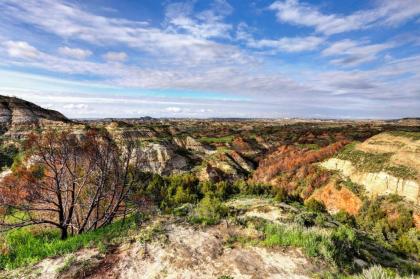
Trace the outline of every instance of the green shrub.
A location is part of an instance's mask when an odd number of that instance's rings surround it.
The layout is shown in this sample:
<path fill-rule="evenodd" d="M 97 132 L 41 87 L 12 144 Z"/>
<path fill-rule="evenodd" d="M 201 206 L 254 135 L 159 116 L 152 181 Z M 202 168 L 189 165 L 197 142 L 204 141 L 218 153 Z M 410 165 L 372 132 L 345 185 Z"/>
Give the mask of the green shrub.
<path fill-rule="evenodd" d="M 224 206 L 222 202 L 219 198 L 212 194 L 207 194 L 199 203 L 196 208 L 193 215 L 189 220 L 194 223 L 199 223 L 205 225 L 210 225 L 217 224 L 221 219 L 227 215 L 228 209 Z"/>
<path fill-rule="evenodd" d="M 396 244 L 400 251 L 401 251 L 407 254 L 411 254 L 416 255 L 420 258 L 420 231 L 415 228 L 411 228 L 410 230 L 404 233 L 396 240 Z"/>
<path fill-rule="evenodd" d="M 232 142 L 233 138 L 233 136 L 227 136 L 223 137 L 202 137 L 199 141 L 203 143 L 228 143 Z"/>
<path fill-rule="evenodd" d="M 282 188 L 279 188 L 275 190 L 275 194 L 274 197 L 275 201 L 280 202 L 286 202 L 288 199 L 287 191 L 286 190 Z"/>
<path fill-rule="evenodd" d="M 357 225 L 363 230 L 367 232 L 377 241 L 383 246 L 398 252 L 405 253 L 418 253 L 419 249 L 418 245 L 415 241 L 411 241 L 408 237 L 414 237 L 411 229 L 414 229 L 413 210 L 400 196 L 394 195 L 389 195 L 376 198 L 371 201 L 365 201 L 356 219 L 357 221 Z"/>
<path fill-rule="evenodd" d="M 207 182 L 200 183 L 199 187 L 200 189 L 200 193 L 204 196 L 209 193 L 213 194 L 222 200 L 226 200 L 227 199 L 233 195 L 239 193 L 239 189 L 234 185 L 232 185 L 226 181 L 222 181 L 215 183 L 209 181 L 205 181 Z"/>
<path fill-rule="evenodd" d="M 322 227 L 325 226 L 325 223 L 328 222 L 328 216 L 327 218 L 326 214 L 320 213 L 318 213 L 314 221 L 315 225 Z"/>
<path fill-rule="evenodd" d="M 238 190 L 240 194 L 247 195 L 275 195 L 275 191 L 271 185 L 260 183 L 247 182 L 243 180 L 238 180 L 233 184 L 234 188 Z"/>
<path fill-rule="evenodd" d="M 183 217 L 187 216 L 192 212 L 193 206 L 192 204 L 186 203 L 187 204 L 182 204 L 182 205 L 173 209 L 172 212 L 175 216 Z"/>
<path fill-rule="evenodd" d="M 198 189 L 198 179 L 194 175 L 190 174 L 184 174 L 180 175 L 172 175 L 167 178 L 167 188 L 164 194 L 164 198 L 161 204 L 161 208 L 172 208 L 180 205 L 184 203 L 194 203 L 197 201 L 199 192 Z"/>
<path fill-rule="evenodd" d="M 12 145 L 9 145 L 5 146 L 0 146 L 0 170 L 6 167 L 6 168 L 11 167 L 16 157 L 18 156 L 19 152 L 18 148 L 16 146 Z"/>
<path fill-rule="evenodd" d="M 334 258 L 337 263 L 342 267 L 351 266 L 353 263 L 353 258 L 359 254 L 360 245 L 356 231 L 350 227 L 345 225 L 341 225 L 331 234 L 331 239 L 336 249 L 335 250 Z"/>
<path fill-rule="evenodd" d="M 341 210 L 333 216 L 335 220 L 343 224 L 350 225 L 348 226 L 355 227 L 356 225 L 356 221 L 354 216 L 342 210 Z"/>
<path fill-rule="evenodd" d="M 304 204 L 306 208 L 310 211 L 315 212 L 320 212 L 325 213 L 326 211 L 327 213 L 326 208 L 323 202 L 316 200 L 312 198 L 313 199 L 306 200 Z"/>
<path fill-rule="evenodd" d="M 158 204 L 160 204 L 164 199 L 165 198 L 166 184 L 165 180 L 159 175 L 158 174 L 154 174 L 151 180 L 148 184 L 146 189 L 146 193 L 152 200 Z"/>
<path fill-rule="evenodd" d="M 315 218 L 317 217 L 317 213 L 313 212 L 302 212 L 294 216 L 294 222 L 303 227 L 310 227 L 314 225 L 315 225 Z"/>

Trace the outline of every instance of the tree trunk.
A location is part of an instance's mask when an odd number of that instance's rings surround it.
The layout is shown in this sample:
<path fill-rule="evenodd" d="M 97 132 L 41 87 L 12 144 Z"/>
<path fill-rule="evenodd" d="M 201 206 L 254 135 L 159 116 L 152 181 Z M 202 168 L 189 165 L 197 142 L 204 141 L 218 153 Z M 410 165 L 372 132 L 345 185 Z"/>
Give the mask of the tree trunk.
<path fill-rule="evenodd" d="M 67 228 L 60 228 L 61 230 L 61 240 L 65 240 L 68 236 L 68 233 Z"/>

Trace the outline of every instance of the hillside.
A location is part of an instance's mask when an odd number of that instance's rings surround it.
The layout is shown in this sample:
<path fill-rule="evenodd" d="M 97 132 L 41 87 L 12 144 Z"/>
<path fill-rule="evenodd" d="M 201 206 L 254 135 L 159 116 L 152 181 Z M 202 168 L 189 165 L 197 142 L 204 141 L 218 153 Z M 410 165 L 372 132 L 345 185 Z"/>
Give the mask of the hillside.
<path fill-rule="evenodd" d="M 1 118 L 5 133 L 0 152 L 2 172 L 0 176 L 0 232 L 0 272 L 0 278 L 224 278 L 377 278 L 374 274 L 386 274 L 386 279 L 420 274 L 419 147 L 420 127 L 380 121 L 312 121 L 242 120 L 158 119 L 148 118 L 124 120 L 108 119 L 73 123 L 58 112 L 47 110 L 20 99 L 1 97 Z M 59 207 L 58 196 L 63 202 L 61 217 L 55 215 Z M 67 222 L 58 222 L 65 214 Z"/>
<path fill-rule="evenodd" d="M 60 123 L 60 122 L 67 123 L 71 121 L 60 113 L 56 111 L 43 108 L 27 101 L 14 97 L 0 96 L 0 129 L 1 133 L 16 133 L 26 127 L 35 127 L 49 124 Z"/>

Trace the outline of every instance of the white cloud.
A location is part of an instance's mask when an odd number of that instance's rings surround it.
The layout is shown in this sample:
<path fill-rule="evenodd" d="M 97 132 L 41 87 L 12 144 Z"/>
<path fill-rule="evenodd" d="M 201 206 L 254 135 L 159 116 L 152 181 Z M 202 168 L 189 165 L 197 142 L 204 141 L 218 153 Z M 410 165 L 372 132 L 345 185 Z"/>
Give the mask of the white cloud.
<path fill-rule="evenodd" d="M 395 45 L 391 43 L 373 44 L 369 44 L 365 42 L 360 42 L 352 40 L 346 39 L 331 44 L 330 46 L 322 51 L 322 56 L 328 56 L 339 57 L 336 59 L 332 60 L 332 63 L 341 65 L 350 66 L 354 66 L 369 62 L 377 59 L 379 53 L 387 49 L 394 47 Z"/>
<path fill-rule="evenodd" d="M 396 25 L 420 15 L 420 4 L 418 0 L 398 0 L 400 1 L 390 0 L 378 1 L 378 5 L 372 9 L 359 11 L 349 15 L 329 14 L 325 14 L 315 7 L 296 0 L 286 0 L 282 1 L 276 1 L 268 8 L 275 11 L 278 21 L 304 26 L 314 27 L 317 32 L 323 33 L 328 35 L 368 28 L 377 25 Z"/>
<path fill-rule="evenodd" d="M 124 52 L 108 52 L 103 56 L 104 58 L 104 59 L 110 62 L 124 62 L 127 58 L 128 57 L 126 53 Z"/>
<path fill-rule="evenodd" d="M 169 107 L 165 108 L 165 111 L 173 113 L 181 113 L 183 111 L 182 108 L 178 107 Z"/>
<path fill-rule="evenodd" d="M 78 109 L 85 110 L 89 108 L 90 107 L 86 104 L 80 103 L 81 104 L 76 104 L 70 103 L 72 104 L 67 104 L 63 106 L 63 109 L 69 110 L 73 110 Z"/>
<path fill-rule="evenodd" d="M 172 3 L 166 6 L 165 14 L 166 18 L 166 22 L 168 25 L 168 30 L 173 31 L 183 31 L 197 38 L 201 38 L 205 39 L 210 38 L 229 38 L 232 25 L 228 24 L 223 21 L 226 16 L 233 12 L 233 8 L 226 0 L 215 0 L 211 6 L 211 8 L 194 14 L 194 2 L 184 2 Z"/>
<path fill-rule="evenodd" d="M 196 65 L 220 63 L 242 63 L 250 59 L 237 47 L 222 44 L 207 40 L 205 35 L 201 36 L 190 32 L 177 32 L 169 27 L 165 29 L 150 27 L 141 22 L 133 21 L 120 18 L 104 17 L 87 12 L 72 4 L 58 0 L 30 0 L 22 1 L 2 0 L 0 4 L 0 12 L 3 18 L 11 22 L 17 21 L 27 23 L 45 31 L 62 37 L 66 39 L 80 40 L 102 46 L 114 46 L 119 44 L 136 49 L 154 56 L 154 65 L 158 62 L 175 65 L 186 64 L 190 67 Z"/>
<path fill-rule="evenodd" d="M 244 42 L 248 47 L 256 49 L 268 49 L 274 51 L 274 53 L 281 52 L 297 52 L 308 51 L 316 49 L 325 42 L 325 38 L 320 37 L 316 36 L 296 37 L 284 37 L 277 39 L 261 39 L 257 40 L 252 36 L 256 29 L 249 27 L 246 23 L 242 22 L 237 27 L 236 35 L 236 39 Z"/>
<path fill-rule="evenodd" d="M 30 59 L 37 58 L 39 54 L 39 52 L 37 49 L 26 42 L 22 41 L 7 41 L 2 44 L 4 45 L 9 56 L 16 58 L 28 58 Z"/>
<path fill-rule="evenodd" d="M 71 48 L 66 46 L 64 47 L 60 47 L 58 50 L 59 53 L 65 56 L 82 60 L 92 55 L 92 52 L 89 50 L 82 49 L 78 48 Z"/>
<path fill-rule="evenodd" d="M 275 40 L 268 39 L 264 39 L 257 41 L 256 40 L 248 41 L 248 46 L 255 48 L 270 48 L 275 49 L 279 51 L 290 52 L 295 52 L 308 51 L 316 49 L 324 42 L 324 38 L 313 36 L 306 37 L 285 37 Z"/>
<path fill-rule="evenodd" d="M 114 63 L 108 59 L 99 62 L 68 58 L 57 54 L 44 52 L 24 42 L 17 48 L 24 49 L 14 56 L 9 53 L 9 46 L 3 43 L 0 50 L 1 64 L 22 69 L 41 69 L 49 72 L 71 74 L 86 75 L 86 79 L 92 78 L 99 87 L 91 88 L 93 82 L 85 81 L 60 83 L 61 80 L 43 80 L 38 82 L 38 94 L 30 93 L 18 95 L 30 100 L 52 105 L 53 109 L 64 110 L 73 117 L 87 116 L 122 117 L 131 113 L 158 116 L 164 113 L 180 116 L 283 116 L 284 110 L 292 115 L 309 116 L 322 111 L 325 116 L 344 115 L 340 110 L 347 109 L 346 114 L 363 116 L 376 115 L 391 116 L 385 108 L 391 101 L 396 108 L 392 114 L 415 113 L 419 105 L 420 57 L 411 57 L 404 60 L 396 60 L 394 54 L 369 70 L 360 70 L 321 65 L 307 68 L 289 64 L 274 57 L 266 61 L 259 53 L 295 52 L 319 49 L 322 45 L 327 45 L 319 60 L 307 64 L 330 59 L 335 64 L 351 66 L 375 60 L 395 45 L 391 43 L 372 43 L 366 39 L 362 41 L 341 40 L 330 44 L 324 34 L 338 33 L 348 29 L 349 19 L 342 21 L 338 15 L 325 15 L 312 6 L 302 5 L 308 9 L 307 18 L 302 19 L 306 26 L 313 26 L 319 33 L 295 37 L 273 38 L 258 38 L 261 33 L 245 28 L 232 39 L 232 30 L 226 18 L 232 11 L 222 6 L 199 12 L 187 10 L 166 18 L 167 22 L 155 27 L 139 22 L 119 18 L 99 16 L 83 10 L 79 6 L 58 0 L 32 0 L 22 1 L 2 0 L 0 4 L 0 26 L 9 26 L 29 24 L 38 31 L 59 36 L 70 45 L 82 41 L 84 46 L 90 44 L 102 51 L 122 49 L 142 56 L 141 65 Z M 123 96 L 127 87 L 151 92 L 155 89 L 175 89 L 197 91 L 197 98 L 188 99 L 172 97 L 159 98 Z M 34 90 L 28 76 L 16 78 L 15 85 L 7 82 L 7 77 L 0 75 L 0 91 L 8 93 L 12 87 Z M 93 96 L 76 92 L 100 92 L 110 90 L 116 94 L 100 94 Z M 395 24 L 408 16 L 401 14 L 398 19 L 388 20 L 383 24 Z M 7 41 L 14 37 L 4 33 L 1 41 Z M 364 28 L 356 21 L 355 28 Z M 368 22 L 367 27 L 378 22 Z M 302 3 L 294 1 L 300 8 Z M 300 16 L 299 8 L 296 23 Z"/>

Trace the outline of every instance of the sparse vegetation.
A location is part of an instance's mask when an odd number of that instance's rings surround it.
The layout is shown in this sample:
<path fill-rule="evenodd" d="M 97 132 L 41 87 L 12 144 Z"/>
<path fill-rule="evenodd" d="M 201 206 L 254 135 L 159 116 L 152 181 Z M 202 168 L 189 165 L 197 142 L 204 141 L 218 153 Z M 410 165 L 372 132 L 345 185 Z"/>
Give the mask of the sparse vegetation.
<path fill-rule="evenodd" d="M 420 132 L 408 131 L 390 131 L 386 133 L 388 133 L 394 136 L 398 136 L 405 137 L 409 138 L 413 140 L 420 140 Z"/>
<path fill-rule="evenodd" d="M 414 178 L 417 174 L 408 166 L 390 164 L 391 153 L 376 154 L 356 150 L 354 141 L 361 141 L 385 129 L 380 126 L 300 123 L 288 125 L 262 121 L 239 122 L 198 120 L 156 121 L 148 119 L 143 122 L 88 123 L 93 127 L 84 126 L 83 133 L 93 131 L 107 135 L 85 147 L 86 136 L 75 137 L 72 145 L 60 145 L 65 152 L 74 147 L 73 158 L 81 159 L 80 164 L 68 165 L 63 191 L 70 193 L 66 187 L 74 182 L 81 185 L 86 177 L 86 188 L 91 190 L 101 184 L 105 191 L 96 197 L 92 191 L 83 192 L 83 199 L 73 203 L 76 217 L 67 217 L 72 206 L 65 207 L 63 212 L 69 222 L 60 222 L 60 216 L 30 212 L 11 202 L 16 189 L 29 189 L 33 186 L 51 186 L 45 179 L 53 173 L 46 163 L 27 164 L 28 156 L 35 149 L 28 149 L 24 152 L 5 145 L 0 150 L 0 165 L 11 169 L 15 179 L 7 181 L 9 185 L 7 195 L 11 199 L 0 209 L 1 221 L 7 225 L 25 224 L 37 217 L 57 223 L 70 233 L 65 240 L 61 230 L 45 224 L 35 224 L 22 228 L 16 228 L 0 234 L 0 270 L 28 266 L 48 257 L 67 255 L 57 272 L 64 277 L 72 265 L 84 265 L 91 271 L 89 260 L 77 260 L 72 254 L 82 248 L 93 248 L 104 258 L 114 253 L 115 244 L 122 244 L 142 250 L 146 259 L 150 245 L 158 245 L 152 249 L 167 249 L 173 236 L 173 227 L 182 227 L 181 237 L 188 230 L 210 236 L 216 231 L 216 242 L 233 251 L 238 248 L 287 253 L 291 250 L 301 250 L 310 264 L 317 263 L 325 272 L 319 278 L 398 278 L 401 274 L 419 273 L 415 262 L 420 256 L 420 232 L 415 226 L 414 217 L 416 213 L 413 205 L 394 195 L 369 200 L 361 186 L 315 164 L 333 156 L 350 161 L 360 170 L 371 172 L 384 171 L 401 178 Z M 329 201 L 319 202 L 315 191 L 337 179 L 336 186 L 349 189 L 365 203 L 358 214 L 352 215 L 342 210 L 332 216 Z M 92 227 L 79 233 L 75 228 L 79 226 L 88 206 L 92 200 L 94 216 L 87 218 Z M 153 153 L 137 153 L 129 159 L 126 152 L 141 150 L 152 143 L 166 147 Z M 115 190 L 121 206 L 107 213 L 103 210 L 115 203 L 109 198 Z M 196 139 L 190 148 L 175 142 L 175 138 L 188 137 Z M 393 134 L 418 140 L 418 133 L 412 132 L 389 131 Z M 129 136 L 138 133 L 132 141 L 134 149 L 127 148 L 123 139 Z M 105 142 L 109 144 L 111 156 L 99 156 Z M 97 213 L 105 218 L 116 215 L 94 226 Z M 72 205 L 71 194 L 65 195 L 66 204 Z M 231 279 L 231 275 L 223 275 L 218 279 Z M 247 200 L 251 204 L 233 206 Z M 35 197 L 48 197 L 40 191 Z M 58 166 L 68 163 L 67 159 L 61 161 Z M 265 249 L 268 247 L 284 247 L 281 249 Z M 161 171 L 155 171 L 156 167 L 164 166 Z M 213 244 L 209 241 L 199 248 Z M 227 252 L 217 250 L 215 254 Z"/>
<path fill-rule="evenodd" d="M 134 218 L 130 217 L 125 220 L 119 220 L 105 227 L 86 233 L 70 237 L 65 240 L 60 240 L 60 231 L 49 227 L 41 228 L 31 227 L 18 229 L 4 233 L 0 237 L 0 269 L 11 269 L 36 263 L 44 258 L 53 256 L 62 255 L 76 251 L 84 247 L 96 247 L 105 243 L 119 242 L 119 238 L 123 238 L 127 236 L 129 231 L 136 228 Z"/>
<path fill-rule="evenodd" d="M 213 225 L 218 223 L 221 219 L 221 218 L 226 216 L 228 211 L 226 207 L 222 203 L 220 199 L 216 196 L 212 194 L 208 193 L 199 203 L 194 211 L 193 215 L 189 218 L 192 223 L 199 223 L 205 225 Z"/>
<path fill-rule="evenodd" d="M 369 153 L 359 150 L 355 149 L 357 142 L 352 142 L 354 143 L 349 144 L 342 150 L 336 155 L 337 158 L 350 161 L 358 170 L 365 172 L 378 172 L 383 171 L 387 172 L 396 177 L 407 179 L 411 178 L 415 178 L 416 174 L 417 174 L 416 170 L 409 168 L 411 167 L 400 165 L 392 165 L 390 162 L 390 158 L 392 155 L 392 153 Z"/>
<path fill-rule="evenodd" d="M 359 227 L 369 233 L 373 238 L 384 246 L 399 252 L 409 254 L 420 255 L 420 234 L 414 229 L 413 211 L 401 197 L 394 195 L 378 197 L 371 201 L 366 200 L 359 214 L 356 219 Z"/>
<path fill-rule="evenodd" d="M 228 143 L 232 142 L 233 138 L 233 136 L 226 136 L 224 137 L 204 137 L 200 138 L 200 142 L 205 143 Z"/>

